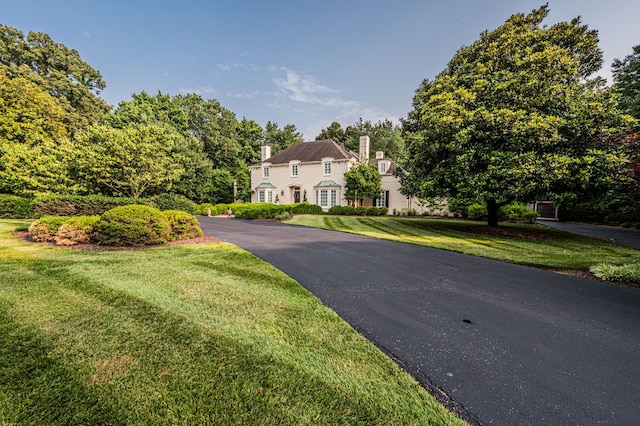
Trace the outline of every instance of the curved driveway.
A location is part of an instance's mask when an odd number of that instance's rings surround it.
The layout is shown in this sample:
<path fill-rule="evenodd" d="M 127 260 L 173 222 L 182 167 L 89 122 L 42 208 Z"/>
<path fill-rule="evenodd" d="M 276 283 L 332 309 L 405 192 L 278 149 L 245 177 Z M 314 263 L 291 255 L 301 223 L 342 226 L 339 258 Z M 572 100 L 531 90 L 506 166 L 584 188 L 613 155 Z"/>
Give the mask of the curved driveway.
<path fill-rule="evenodd" d="M 205 233 L 247 249 L 291 276 L 392 357 L 434 393 L 466 409 L 467 418 L 483 424 L 515 425 L 566 424 L 589 424 L 633 425 L 640 419 L 640 291 L 466 255 L 336 232 L 271 223 L 233 219 L 204 217 L 199 220 Z"/>

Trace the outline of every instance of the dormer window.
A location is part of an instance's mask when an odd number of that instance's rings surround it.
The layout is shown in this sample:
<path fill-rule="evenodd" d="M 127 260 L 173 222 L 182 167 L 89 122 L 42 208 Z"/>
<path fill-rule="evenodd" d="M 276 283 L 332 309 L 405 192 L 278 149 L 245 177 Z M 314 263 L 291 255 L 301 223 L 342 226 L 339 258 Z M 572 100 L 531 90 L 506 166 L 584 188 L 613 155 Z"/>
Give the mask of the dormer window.
<path fill-rule="evenodd" d="M 379 174 L 386 174 L 387 172 L 387 168 L 388 166 L 386 161 L 382 161 L 378 163 Z"/>

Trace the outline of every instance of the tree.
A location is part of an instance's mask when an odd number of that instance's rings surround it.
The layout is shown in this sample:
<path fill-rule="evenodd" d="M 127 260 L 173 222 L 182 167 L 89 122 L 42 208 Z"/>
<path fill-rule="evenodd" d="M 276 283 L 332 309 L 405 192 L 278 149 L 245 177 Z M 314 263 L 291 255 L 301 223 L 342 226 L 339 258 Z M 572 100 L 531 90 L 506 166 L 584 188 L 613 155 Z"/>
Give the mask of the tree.
<path fill-rule="evenodd" d="M 620 95 L 619 105 L 622 110 L 627 113 L 640 120 L 640 45 L 633 46 L 633 53 L 625 57 L 624 60 L 615 59 L 612 65 L 612 69 L 614 81 L 614 90 Z"/>
<path fill-rule="evenodd" d="M 548 27 L 540 25 L 548 13 L 548 7 L 544 6 L 527 15 L 515 14 L 496 30 L 483 32 L 478 41 L 457 51 L 445 70 L 432 81 L 425 80 L 416 91 L 412 110 L 402 124 L 408 146 L 408 159 L 402 167 L 409 173 L 400 175 L 403 194 L 425 198 L 443 196 L 486 200 L 490 226 L 497 225 L 498 208 L 515 200 L 528 201 L 538 196 L 551 197 L 557 201 L 588 191 L 602 190 L 616 177 L 616 171 L 627 161 L 602 135 L 622 129 L 624 124 L 611 93 L 604 89 L 602 79 L 587 79 L 602 65 L 602 55 L 597 46 L 597 33 L 582 25 L 579 18 Z"/>
<path fill-rule="evenodd" d="M 65 113 L 52 96 L 24 78 L 18 77 L 12 79 L 8 77 L 5 69 L 0 68 L 0 192 L 24 195 L 36 195 L 54 192 L 61 193 L 73 192 L 76 187 L 68 180 L 67 157 L 72 150 L 64 121 Z"/>
<path fill-rule="evenodd" d="M 406 147 L 405 142 L 402 136 L 402 129 L 398 126 L 393 124 L 390 120 L 386 119 L 373 124 L 369 121 L 364 121 L 360 120 L 352 126 L 348 126 L 345 132 L 346 137 L 345 146 L 346 148 L 355 152 L 359 151 L 359 139 L 360 135 L 365 134 L 370 137 L 371 145 L 371 152 L 381 151 L 388 157 L 398 162 L 402 162 L 406 155 Z"/>
<path fill-rule="evenodd" d="M 98 125 L 94 126 L 77 138 L 77 156 L 75 160 L 75 175 L 78 180 L 86 183 L 88 192 L 119 196 L 127 196 L 137 198 L 152 192 L 166 192 L 185 172 L 184 168 L 173 156 L 173 149 L 181 136 L 171 128 L 157 124 L 137 124 L 133 123 L 121 129 Z"/>
<path fill-rule="evenodd" d="M 358 201 L 361 206 L 364 199 L 371 198 L 375 198 L 380 196 L 382 190 L 381 181 L 381 177 L 376 167 L 367 163 L 362 163 L 346 172 L 344 176 L 345 178 L 345 199 L 354 204 Z"/>
<path fill-rule="evenodd" d="M 342 128 L 341 124 L 337 122 L 333 122 L 330 126 L 322 130 L 320 134 L 316 138 L 316 140 L 332 140 L 339 144 L 344 144 L 346 137 L 345 131 Z"/>
<path fill-rule="evenodd" d="M 30 32 L 25 39 L 23 32 L 14 28 L 0 24 L 0 67 L 4 68 L 9 78 L 22 77 L 40 87 L 56 99 L 66 112 L 65 123 L 70 133 L 74 134 L 94 123 L 111 108 L 98 95 L 106 86 L 99 72 L 82 60 L 78 52 L 54 41 L 46 33 Z"/>
<path fill-rule="evenodd" d="M 279 128 L 277 123 L 269 121 L 265 127 L 265 131 L 264 140 L 267 145 L 270 145 L 272 154 L 274 154 L 298 143 L 303 142 L 302 134 L 296 130 L 295 124 L 287 124 L 281 129 Z"/>
<path fill-rule="evenodd" d="M 203 202 L 208 200 L 211 189 L 211 179 L 213 175 L 213 169 L 212 162 L 204 151 L 204 143 L 201 138 L 205 139 L 207 135 L 203 124 L 211 119 L 204 113 L 200 113 L 204 108 L 205 101 L 195 95 L 171 97 L 160 92 L 153 97 L 144 92 L 138 94 L 134 94 L 131 101 L 122 101 L 113 112 L 102 119 L 104 124 L 117 129 L 124 129 L 132 126 L 153 125 L 164 127 L 166 132 L 172 133 L 173 146 L 170 155 L 175 163 L 180 165 L 183 170 L 179 180 L 172 183 L 170 191 L 184 196 L 196 202 Z M 168 190 L 161 186 L 153 186 L 147 191 L 147 195 L 154 195 L 154 192 Z M 217 111 L 208 115 L 216 115 Z"/>

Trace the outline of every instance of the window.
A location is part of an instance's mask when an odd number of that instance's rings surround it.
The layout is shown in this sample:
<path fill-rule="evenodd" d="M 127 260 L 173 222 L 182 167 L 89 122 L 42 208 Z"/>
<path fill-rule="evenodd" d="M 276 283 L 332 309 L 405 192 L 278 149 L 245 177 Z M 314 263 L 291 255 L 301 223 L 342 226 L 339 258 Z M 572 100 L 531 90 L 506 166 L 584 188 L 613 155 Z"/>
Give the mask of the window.
<path fill-rule="evenodd" d="M 298 164 L 292 164 L 291 167 L 291 176 L 293 177 L 297 177 L 298 175 Z"/>
<path fill-rule="evenodd" d="M 382 161 L 378 163 L 379 173 L 382 174 L 386 174 L 387 170 L 387 165 L 386 161 Z"/>
<path fill-rule="evenodd" d="M 374 199 L 374 205 L 377 207 L 389 207 L 389 191 L 385 191 L 383 190 L 380 195 L 379 198 Z"/>
<path fill-rule="evenodd" d="M 268 203 L 272 203 L 273 201 L 273 192 L 271 191 L 266 191 L 267 193 L 267 201 Z"/>
<path fill-rule="evenodd" d="M 331 190 L 330 206 L 328 207 L 332 207 L 336 205 L 337 205 L 337 190 Z"/>
<path fill-rule="evenodd" d="M 269 167 L 265 166 L 264 168 L 263 166 L 263 178 L 268 178 L 269 176 Z"/>
<path fill-rule="evenodd" d="M 326 175 L 330 175 L 331 173 L 331 164 L 330 162 L 327 162 L 323 163 L 323 174 Z"/>
<path fill-rule="evenodd" d="M 320 190 L 320 206 L 325 207 L 329 206 L 328 205 L 328 191 L 326 190 Z"/>
<path fill-rule="evenodd" d="M 257 192 L 258 198 L 258 202 L 261 203 L 265 202 L 265 191 L 263 190 Z"/>

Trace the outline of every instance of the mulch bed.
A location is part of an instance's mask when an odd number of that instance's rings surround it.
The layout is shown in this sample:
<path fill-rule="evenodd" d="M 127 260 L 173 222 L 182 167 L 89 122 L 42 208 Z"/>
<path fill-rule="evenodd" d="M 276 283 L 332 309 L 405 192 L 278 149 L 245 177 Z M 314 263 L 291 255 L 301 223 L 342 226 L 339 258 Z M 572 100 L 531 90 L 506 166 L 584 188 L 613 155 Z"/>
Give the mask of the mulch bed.
<path fill-rule="evenodd" d="M 62 246 L 51 243 L 36 242 L 31 239 L 28 231 L 22 231 L 18 232 L 13 232 L 11 235 L 25 242 L 44 245 L 52 247 L 65 248 L 69 248 L 78 250 L 97 251 L 112 251 L 135 250 L 139 250 L 158 247 L 179 245 L 192 244 L 212 243 L 221 242 L 221 240 L 205 235 L 187 240 L 183 240 L 171 241 L 164 244 L 148 246 L 108 246 L 96 244 L 80 244 L 69 246 Z"/>

